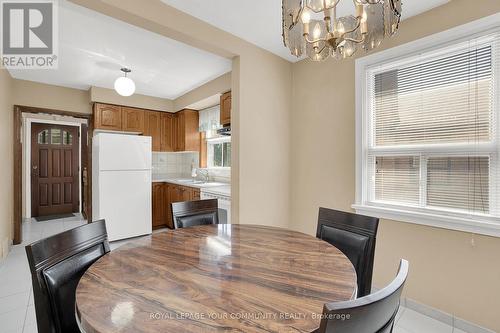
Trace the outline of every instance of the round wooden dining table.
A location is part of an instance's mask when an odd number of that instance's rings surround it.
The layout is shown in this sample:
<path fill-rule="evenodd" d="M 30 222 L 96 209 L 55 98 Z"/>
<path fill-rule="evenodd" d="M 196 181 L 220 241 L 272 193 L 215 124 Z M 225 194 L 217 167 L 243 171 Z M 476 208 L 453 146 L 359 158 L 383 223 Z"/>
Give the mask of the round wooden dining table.
<path fill-rule="evenodd" d="M 107 254 L 94 263 L 82 277 L 76 291 L 76 317 L 83 332 L 92 333 L 131 332 L 135 333 L 202 332 L 312 332 L 318 328 L 324 304 L 328 302 L 349 300 L 356 296 L 356 273 L 348 258 L 336 248 L 321 240 L 299 232 L 273 227 L 253 225 L 220 224 L 193 227 L 158 233 L 132 241 Z"/>

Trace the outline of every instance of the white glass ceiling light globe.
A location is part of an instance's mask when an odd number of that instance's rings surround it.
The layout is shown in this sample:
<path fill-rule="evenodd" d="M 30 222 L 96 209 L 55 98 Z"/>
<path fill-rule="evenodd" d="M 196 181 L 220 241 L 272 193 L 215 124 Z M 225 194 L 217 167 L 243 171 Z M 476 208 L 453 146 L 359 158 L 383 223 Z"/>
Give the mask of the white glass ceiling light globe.
<path fill-rule="evenodd" d="M 114 89 L 115 87 L 116 92 L 122 96 L 130 96 L 134 94 L 136 87 L 134 81 L 127 77 L 120 77 L 118 78 L 117 78 L 114 84 Z"/>
<path fill-rule="evenodd" d="M 127 74 L 131 72 L 132 71 L 128 68 L 124 67 L 125 68 L 121 68 L 121 70 L 124 74 L 124 76 L 122 77 L 117 78 L 114 84 L 114 87 L 116 91 L 119 95 L 128 97 L 134 94 L 136 87 L 135 88 L 135 83 L 131 79 L 127 77 Z"/>

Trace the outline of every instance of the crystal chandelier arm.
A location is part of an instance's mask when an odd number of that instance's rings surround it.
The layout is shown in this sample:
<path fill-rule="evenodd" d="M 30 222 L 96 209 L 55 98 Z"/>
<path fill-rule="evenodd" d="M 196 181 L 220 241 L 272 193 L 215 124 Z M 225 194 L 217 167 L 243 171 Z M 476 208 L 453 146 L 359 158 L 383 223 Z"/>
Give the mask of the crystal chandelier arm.
<path fill-rule="evenodd" d="M 353 42 L 359 44 L 359 43 L 363 43 L 364 42 L 366 38 L 366 34 L 364 34 L 366 33 L 362 34 L 362 38 L 358 40 L 351 38 L 348 37 L 344 38 L 344 40 Z"/>
<path fill-rule="evenodd" d="M 322 42 L 327 42 L 328 39 L 326 38 L 320 38 L 312 40 L 309 39 L 309 34 L 304 34 L 304 38 L 307 43 L 312 44 Z"/>

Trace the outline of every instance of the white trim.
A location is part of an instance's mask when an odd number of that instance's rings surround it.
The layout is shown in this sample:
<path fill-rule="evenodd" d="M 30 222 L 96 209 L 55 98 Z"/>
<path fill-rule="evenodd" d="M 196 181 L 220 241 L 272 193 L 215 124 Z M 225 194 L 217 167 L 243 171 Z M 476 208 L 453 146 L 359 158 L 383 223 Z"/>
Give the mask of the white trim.
<path fill-rule="evenodd" d="M 461 231 L 500 237 L 500 224 L 494 219 L 467 216 L 467 214 L 446 215 L 446 213 L 434 213 L 430 210 L 425 212 L 403 210 L 401 208 L 376 206 L 367 205 L 367 194 L 365 190 L 367 182 L 367 158 L 368 141 L 370 134 L 366 119 L 369 115 L 362 111 L 368 109 L 365 104 L 369 101 L 368 97 L 369 91 L 366 86 L 368 69 L 375 65 L 382 65 L 397 61 L 403 57 L 409 57 L 441 48 L 474 38 L 478 35 L 487 33 L 500 27 L 500 13 L 495 14 L 430 36 L 429 36 L 357 59 L 355 65 L 356 131 L 356 193 L 355 197 L 356 203 L 352 207 L 359 213 L 393 220 Z M 446 147 L 456 152 L 467 148 L 458 146 L 454 147 Z M 478 152 L 478 146 L 473 150 L 479 153 L 483 150 L 488 150 L 486 146 L 481 147 Z M 436 154 L 444 147 L 435 147 Z M 419 147 L 415 147 L 415 153 L 419 153 Z M 395 152 L 389 147 L 384 150 Z"/>
<path fill-rule="evenodd" d="M 368 205 L 358 205 L 356 204 L 351 207 L 359 214 L 372 216 L 385 219 L 433 227 L 448 229 L 477 234 L 500 237 L 500 224 L 483 220 L 477 220 L 464 217 L 452 216 L 448 216 L 440 214 L 434 214 L 421 212 L 417 212 L 392 208 L 370 206 Z"/>
<path fill-rule="evenodd" d="M 82 213 L 82 190 L 81 192 L 82 176 L 81 168 L 82 156 L 81 127 L 82 124 L 87 124 L 87 120 L 83 119 L 63 116 L 49 116 L 27 113 L 22 113 L 24 135 L 21 136 L 24 138 L 23 147 L 23 160 L 22 162 L 24 195 L 22 199 L 23 203 L 23 218 L 31 218 L 31 147 L 31 123 L 42 123 L 78 127 L 79 143 L 79 170 L 78 175 L 79 197 L 79 213 Z"/>

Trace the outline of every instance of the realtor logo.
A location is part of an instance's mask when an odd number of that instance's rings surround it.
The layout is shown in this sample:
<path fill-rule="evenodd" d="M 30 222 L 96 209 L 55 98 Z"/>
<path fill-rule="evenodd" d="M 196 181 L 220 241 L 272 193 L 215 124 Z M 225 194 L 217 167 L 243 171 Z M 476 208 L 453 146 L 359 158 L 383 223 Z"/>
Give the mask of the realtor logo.
<path fill-rule="evenodd" d="M 27 1 L 1 0 L 1 7 L 2 29 L 2 66 L 6 68 L 19 69 L 44 69 L 57 68 L 57 35 L 57 14 L 56 16 L 57 5 L 53 0 L 37 1 L 38 0 Z"/>

